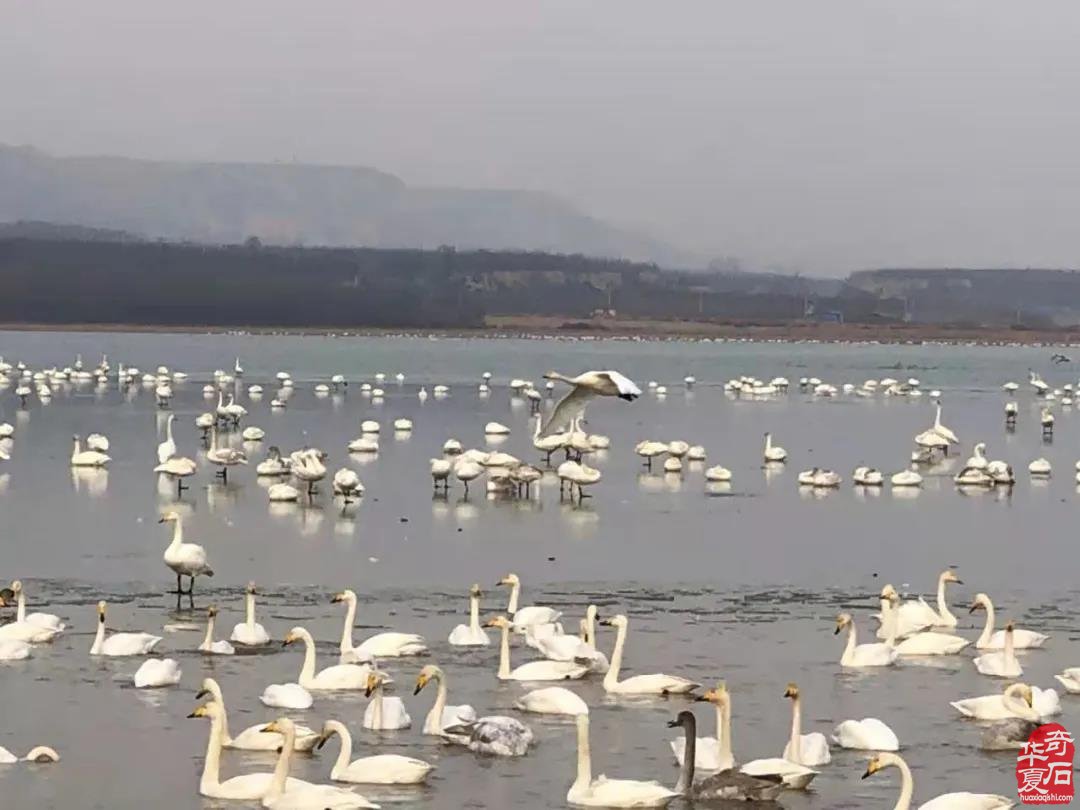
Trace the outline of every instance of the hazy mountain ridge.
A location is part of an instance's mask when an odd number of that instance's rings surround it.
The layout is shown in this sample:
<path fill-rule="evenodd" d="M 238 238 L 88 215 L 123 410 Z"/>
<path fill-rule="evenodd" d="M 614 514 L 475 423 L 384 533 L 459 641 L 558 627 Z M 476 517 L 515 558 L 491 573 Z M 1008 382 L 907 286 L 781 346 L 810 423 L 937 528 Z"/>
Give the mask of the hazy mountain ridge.
<path fill-rule="evenodd" d="M 697 264 L 696 258 L 662 242 L 590 217 L 556 196 L 534 191 L 414 187 L 394 176 L 371 168 L 292 164 L 165 162 L 113 157 L 56 157 L 33 148 L 0 145 L 0 221 L 39 220 L 122 230 L 146 236 L 214 243 L 238 243 L 253 235 L 268 243 L 313 245 L 434 248 L 444 244 L 465 248 L 520 249 L 619 257 L 674 266 Z"/>

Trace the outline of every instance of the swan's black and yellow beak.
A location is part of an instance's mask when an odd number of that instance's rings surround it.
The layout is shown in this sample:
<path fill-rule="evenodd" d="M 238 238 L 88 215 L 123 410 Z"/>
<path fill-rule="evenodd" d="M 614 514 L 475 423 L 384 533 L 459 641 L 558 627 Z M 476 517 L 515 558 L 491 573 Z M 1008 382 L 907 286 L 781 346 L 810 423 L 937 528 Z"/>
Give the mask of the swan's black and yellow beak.
<path fill-rule="evenodd" d="M 195 699 L 197 700 L 201 699 L 211 694 L 209 690 L 205 689 L 202 689 L 196 694 Z"/>
<path fill-rule="evenodd" d="M 315 745 L 315 749 L 321 750 L 322 748 L 328 740 L 330 735 L 326 734 L 322 734 L 318 739 Z"/>
<path fill-rule="evenodd" d="M 667 727 L 670 728 L 674 728 L 680 726 L 680 724 L 678 720 L 672 720 L 667 722 Z"/>
<path fill-rule="evenodd" d="M 868 766 L 866 770 L 861 777 L 861 779 L 865 779 L 872 775 L 875 772 L 871 770 L 869 766 Z"/>
<path fill-rule="evenodd" d="M 841 631 L 842 627 L 839 625 L 837 625 L 834 631 L 834 635 L 839 634 Z"/>
<path fill-rule="evenodd" d="M 332 604 L 341 602 L 344 598 L 341 593 L 337 593 L 332 597 L 330 601 Z"/>

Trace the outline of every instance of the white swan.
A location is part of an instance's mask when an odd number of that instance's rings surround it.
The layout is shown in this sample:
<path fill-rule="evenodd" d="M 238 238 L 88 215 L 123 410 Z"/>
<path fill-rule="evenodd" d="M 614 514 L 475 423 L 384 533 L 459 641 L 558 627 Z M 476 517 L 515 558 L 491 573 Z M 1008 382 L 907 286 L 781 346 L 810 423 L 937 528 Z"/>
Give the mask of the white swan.
<path fill-rule="evenodd" d="M 935 420 L 931 430 L 942 437 L 950 444 L 958 443 L 959 439 L 953 431 L 941 423 L 942 406 L 940 400 L 935 400 L 936 409 Z"/>
<path fill-rule="evenodd" d="M 606 657 L 587 641 L 587 631 L 584 637 L 556 632 L 537 632 L 549 628 L 561 628 L 561 624 L 529 626 L 526 631 L 527 643 L 536 649 L 549 661 L 576 662 L 586 665 L 590 672 L 606 673 L 609 667 Z M 587 624 L 588 620 L 583 618 L 582 622 Z"/>
<path fill-rule="evenodd" d="M 490 642 L 488 635 L 479 624 L 479 606 L 481 594 L 479 584 L 474 584 L 470 589 L 470 617 L 469 624 L 460 624 L 454 627 L 448 638 L 448 643 L 453 646 L 487 646 Z"/>
<path fill-rule="evenodd" d="M 806 789 L 819 772 L 790 759 L 783 757 L 773 757 L 753 760 L 740 767 L 740 773 L 761 778 L 780 777 L 786 787 L 796 790 Z M 725 738 L 721 742 L 726 752 L 730 754 L 730 744 Z M 726 711 L 730 714 L 730 706 Z"/>
<path fill-rule="evenodd" d="M 578 679 L 588 673 L 588 667 L 574 662 L 549 660 L 529 662 L 512 669 L 510 665 L 509 638 L 511 627 L 510 621 L 505 616 L 496 616 L 487 622 L 484 626 L 500 628 L 501 634 L 500 655 L 497 676 L 502 680 L 535 681 L 565 680 Z"/>
<path fill-rule="evenodd" d="M 148 659 L 138 668 L 133 677 L 134 687 L 139 688 L 159 688 L 178 684 L 182 676 L 182 672 L 177 661 L 170 658 L 162 659 Z"/>
<path fill-rule="evenodd" d="M 469 487 L 469 483 L 483 474 L 484 468 L 481 464 L 469 458 L 462 457 L 456 461 L 453 467 L 453 475 L 463 484 L 466 497 L 468 496 Z"/>
<path fill-rule="evenodd" d="M 261 723 L 248 727 L 234 737 L 230 736 L 226 706 L 220 686 L 214 678 L 205 678 L 202 683 L 202 688 L 196 695 L 196 701 L 209 695 L 218 707 L 221 726 L 221 743 L 225 748 L 262 751 L 276 751 L 283 743 L 283 737 L 279 734 L 264 733 L 262 729 L 265 724 Z M 294 746 L 297 751 L 311 751 L 319 740 L 319 734 L 305 726 L 297 725 Z"/>
<path fill-rule="evenodd" d="M 9 661 L 24 660 L 31 657 L 31 647 L 27 642 L 15 639 L 0 639 L 0 661 Z M 0 607 L 5 604 L 4 600 L 0 597 Z"/>
<path fill-rule="evenodd" d="M 890 476 L 890 482 L 893 487 L 920 487 L 923 481 L 923 476 L 915 470 L 908 469 L 902 470 Z"/>
<path fill-rule="evenodd" d="M 1023 671 L 1014 653 L 1014 643 L 1013 639 L 1014 627 L 1010 621 L 1005 628 L 1005 640 L 1003 649 L 999 652 L 989 652 L 975 658 L 973 662 L 977 670 L 982 674 L 994 677 L 1011 678 L 1022 677 Z"/>
<path fill-rule="evenodd" d="M 20 761 L 39 763 L 54 763 L 60 760 L 59 754 L 53 749 L 47 746 L 38 746 L 30 750 L 25 757 L 18 757 L 0 745 L 0 765 L 7 764 L 14 764 Z"/>
<path fill-rule="evenodd" d="M 181 515 L 174 511 L 169 511 L 159 519 L 158 523 L 166 523 L 170 522 L 174 524 L 173 537 L 163 556 L 165 564 L 177 575 L 177 593 L 192 594 L 195 576 L 214 577 L 214 572 L 208 563 L 205 549 L 200 545 L 183 542 L 183 528 Z M 189 589 L 184 592 L 181 586 L 181 576 L 189 576 Z"/>
<path fill-rule="evenodd" d="M 295 728 L 294 722 L 287 718 L 279 718 L 264 727 L 264 731 L 282 734 L 284 739 L 270 784 L 262 799 L 262 806 L 271 810 L 351 810 L 355 808 L 379 808 L 352 790 L 328 785 L 313 785 L 305 783 L 297 787 L 290 786 L 288 779 L 291 761 L 294 752 Z"/>
<path fill-rule="evenodd" d="M 720 465 L 716 465 L 706 469 L 704 473 L 705 479 L 710 482 L 730 482 L 733 477 L 732 473 L 729 469 Z"/>
<path fill-rule="evenodd" d="M 904 635 L 907 630 L 915 631 L 929 627 L 957 627 L 958 619 L 949 608 L 946 592 L 946 586 L 951 583 L 964 584 L 952 569 L 943 570 L 938 578 L 936 610 L 928 605 L 922 597 L 902 603 L 897 609 L 898 623 L 897 622 L 898 636 Z"/>
<path fill-rule="evenodd" d="M 415 634 L 392 632 L 383 632 L 370 637 L 354 648 L 352 640 L 352 632 L 357 609 L 357 596 L 352 590 L 347 589 L 334 595 L 331 600 L 332 603 L 346 602 L 345 620 L 339 650 L 341 663 L 366 663 L 380 657 L 399 657 L 419 655 L 427 652 L 426 643 L 422 636 Z"/>
<path fill-rule="evenodd" d="M 985 470 L 989 462 L 985 455 L 986 442 L 978 442 L 973 449 L 973 454 L 966 462 L 966 467 L 981 470 Z"/>
<path fill-rule="evenodd" d="M 210 605 L 207 611 L 207 625 L 206 634 L 203 641 L 198 647 L 199 651 L 205 654 L 224 655 L 233 655 L 235 650 L 232 644 L 224 639 L 215 641 L 214 636 L 215 621 L 218 611 L 215 605 Z"/>
<path fill-rule="evenodd" d="M 956 635 L 929 631 L 921 631 L 908 634 L 903 640 L 897 641 L 896 628 L 899 596 L 892 585 L 886 585 L 883 589 L 881 597 L 881 612 L 882 628 L 886 634 L 888 643 L 901 655 L 923 656 L 932 655 L 952 655 L 958 653 L 970 644 L 968 640 Z"/>
<path fill-rule="evenodd" d="M 848 638 L 840 660 L 841 667 L 858 668 L 884 666 L 895 664 L 898 654 L 895 649 L 887 643 L 879 643 L 858 645 L 856 627 L 850 614 L 842 613 L 837 616 L 835 634 L 839 634 L 843 629 L 848 628 Z"/>
<path fill-rule="evenodd" d="M 1005 796 L 964 792 L 956 792 L 941 795 L 921 805 L 918 810 L 1006 810 L 1014 806 L 1015 802 Z M 877 754 L 871 759 L 863 776 L 864 779 L 888 766 L 896 767 L 900 770 L 902 780 L 900 796 L 893 810 L 910 810 L 914 787 L 913 777 L 907 763 L 898 754 L 883 752 Z"/>
<path fill-rule="evenodd" d="M 1032 476 L 1041 477 L 1047 477 L 1051 475 L 1052 469 L 1051 463 L 1045 458 L 1041 457 L 1031 462 L 1028 466 L 1029 472 Z"/>
<path fill-rule="evenodd" d="M 497 582 L 497 586 L 509 586 L 511 590 L 506 612 L 516 630 L 523 631 L 528 626 L 554 623 L 562 616 L 561 612 L 548 607 L 534 606 L 519 608 L 520 587 L 520 578 L 514 573 L 509 573 Z"/>
<path fill-rule="evenodd" d="M 157 450 L 158 464 L 165 464 L 177 451 L 177 446 L 172 433 L 172 425 L 176 417 L 174 413 L 169 413 L 166 423 L 166 439 L 158 445 Z"/>
<path fill-rule="evenodd" d="M 270 636 L 260 623 L 255 620 L 255 603 L 256 587 L 254 582 L 249 582 L 245 590 L 245 621 L 234 626 L 229 640 L 247 646 L 260 646 L 270 643 Z"/>
<path fill-rule="evenodd" d="M 670 728 L 682 728 L 682 737 L 687 753 L 681 765 L 675 791 L 683 795 L 692 804 L 698 801 L 722 800 L 725 804 L 731 801 L 760 802 L 773 803 L 785 788 L 783 778 L 779 774 L 761 778 L 730 770 L 711 775 L 695 784 L 697 754 L 696 717 L 691 711 L 680 711 L 676 719 L 666 724 Z"/>
<path fill-rule="evenodd" d="M 1080 694 L 1080 667 L 1065 668 L 1060 675 L 1054 675 L 1055 679 L 1058 680 L 1069 694 Z"/>
<path fill-rule="evenodd" d="M 295 487 L 287 483 L 274 483 L 266 490 L 268 499 L 272 503 L 295 503 L 299 501 L 300 497 L 300 491 Z"/>
<path fill-rule="evenodd" d="M 802 714 L 800 690 L 795 683 L 789 683 L 783 696 L 792 700 L 792 721 L 791 734 L 782 756 L 786 759 L 808 767 L 813 767 L 829 764 L 831 757 L 828 742 L 824 734 L 817 732 L 801 734 L 801 722 Z"/>
<path fill-rule="evenodd" d="M 360 496 L 364 494 L 365 489 L 358 474 L 354 471 L 348 468 L 341 468 L 334 475 L 332 480 L 334 493 L 343 496 L 347 504 L 351 499 Z"/>
<path fill-rule="evenodd" d="M 834 743 L 845 749 L 883 751 L 899 751 L 899 741 L 895 733 L 882 721 L 876 718 L 869 717 L 861 720 L 844 720 L 836 726 L 832 738 Z"/>
<path fill-rule="evenodd" d="M 259 476 L 272 477 L 289 475 L 291 471 L 289 462 L 283 458 L 279 448 L 275 445 L 268 448 L 267 454 L 267 458 L 256 466 L 256 474 Z"/>
<path fill-rule="evenodd" d="M 107 437 L 98 433 L 91 433 L 86 438 L 86 444 L 88 449 L 104 453 L 107 453 L 110 447 L 110 443 Z"/>
<path fill-rule="evenodd" d="M 16 608 L 16 622 L 20 623 L 24 622 L 57 633 L 62 632 L 66 626 L 60 618 L 54 614 L 38 612 L 27 614 L 24 588 L 20 580 L 14 580 L 11 585 L 11 589 L 17 601 Z"/>
<path fill-rule="evenodd" d="M 303 642 L 305 650 L 303 663 L 297 681 L 304 689 L 322 691 L 345 690 L 366 690 L 368 675 L 372 669 L 367 665 L 339 664 L 316 671 L 316 654 L 314 641 L 310 633 L 302 627 L 297 626 L 291 629 L 282 643 L 287 646 L 299 641 Z"/>
<path fill-rule="evenodd" d="M 852 480 L 856 485 L 865 486 L 880 486 L 883 484 L 884 476 L 879 470 L 866 466 L 860 466 L 855 469 L 853 473 Z"/>
<path fill-rule="evenodd" d="M 1060 711 L 1060 701 L 1053 700 L 1047 693 L 1053 693 L 1053 698 L 1057 697 L 1053 690 L 1040 690 L 1043 705 L 1037 705 L 1035 688 L 1023 683 L 1012 683 L 1001 693 L 953 701 L 949 704 L 966 718 L 985 721 L 1000 721 L 1018 718 L 1037 721 L 1050 716 Z"/>
<path fill-rule="evenodd" d="M 709 771 L 724 771 L 735 767 L 731 744 L 731 710 L 730 697 L 725 683 L 720 681 L 715 688 L 708 690 L 695 700 L 712 703 L 716 707 L 717 737 L 695 737 L 695 767 L 700 770 Z M 669 742 L 679 766 L 683 764 L 686 751 L 686 735 L 682 735 Z"/>
<path fill-rule="evenodd" d="M 553 686 L 534 690 L 523 695 L 515 701 L 515 708 L 521 711 L 533 713 L 574 716 L 588 713 L 588 706 L 580 696 L 564 687 Z"/>
<path fill-rule="evenodd" d="M 211 445 L 206 454 L 207 460 L 220 468 L 217 474 L 222 478 L 223 482 L 227 482 L 228 467 L 239 465 L 246 465 L 248 461 L 246 455 L 241 451 L 227 447 L 219 447 L 217 430 L 216 425 L 211 428 Z"/>
<path fill-rule="evenodd" d="M 619 682 L 619 676 L 628 629 L 628 618 L 620 613 L 610 619 L 601 620 L 599 624 L 615 627 L 617 631 L 616 641 L 609 669 L 603 681 L 605 691 L 611 693 L 637 695 L 651 694 L 655 695 L 686 694 L 700 687 L 700 684 L 685 678 L 661 674 L 636 675 Z"/>
<path fill-rule="evenodd" d="M 160 641 L 161 637 L 145 633 L 119 632 L 106 638 L 106 601 L 99 601 L 97 605 L 98 619 L 97 629 L 94 641 L 90 650 L 90 655 L 99 655 L 112 657 L 144 655 L 149 654 Z"/>
<path fill-rule="evenodd" d="M 556 451 L 565 447 L 569 440 L 569 434 L 565 432 L 556 433 L 546 436 L 541 435 L 542 420 L 539 414 L 536 419 L 534 432 L 532 442 L 535 449 L 545 454 L 545 463 L 550 466 L 551 460 L 551 455 Z"/>
<path fill-rule="evenodd" d="M 765 433 L 765 445 L 763 454 L 764 462 L 781 463 L 787 461 L 787 451 L 782 447 L 772 445 L 772 433 Z"/>
<path fill-rule="evenodd" d="M 320 749 L 335 734 L 339 737 L 341 748 L 330 773 L 331 780 L 359 784 L 417 784 L 423 782 L 434 768 L 431 764 L 415 758 L 392 754 L 377 755 L 359 758 L 350 762 L 352 754 L 352 737 L 346 726 L 336 720 L 330 720 L 325 723 L 316 745 Z"/>
<path fill-rule="evenodd" d="M 573 421 L 583 416 L 587 406 L 596 396 L 617 397 L 631 402 L 641 395 L 641 390 L 633 381 L 613 369 L 605 371 L 589 371 L 573 377 L 568 377 L 555 371 L 549 371 L 543 376 L 546 380 L 563 382 L 572 386 L 572 390 L 557 403 L 541 432 L 544 437 L 568 431 Z"/>
<path fill-rule="evenodd" d="M 448 691 L 445 674 L 442 669 L 434 665 L 425 665 L 418 676 L 413 695 L 417 695 L 432 679 L 438 683 L 436 698 L 432 707 L 424 720 L 423 734 L 443 736 L 446 728 L 476 721 L 477 715 L 472 706 L 465 704 L 453 706 L 447 705 Z"/>
<path fill-rule="evenodd" d="M 363 716 L 362 727 L 373 730 L 397 730 L 411 727 L 411 719 L 401 698 L 383 696 L 383 685 L 387 680 L 387 676 L 383 673 L 376 670 L 371 670 L 368 675 L 365 696 L 370 699 Z"/>
<path fill-rule="evenodd" d="M 994 631 L 995 617 L 994 605 L 987 594 L 978 592 L 968 613 L 981 609 L 986 610 L 986 619 L 983 630 L 975 644 L 978 649 L 988 649 L 999 650 L 1004 648 L 1005 640 L 1005 631 Z M 1047 635 L 1014 627 L 1013 640 L 1014 649 L 1029 649 L 1042 647 L 1049 637 Z"/>
<path fill-rule="evenodd" d="M 580 713 L 576 718 L 577 736 L 577 775 L 566 796 L 567 802 L 574 805 L 590 807 L 665 807 L 680 794 L 663 786 L 659 782 L 617 779 L 610 779 L 602 775 L 594 780 L 592 776 L 589 731 L 589 715 Z"/>
<path fill-rule="evenodd" d="M 70 462 L 72 467 L 103 467 L 107 465 L 111 458 L 104 453 L 93 450 L 82 450 L 79 437 L 76 434 L 73 438 L 74 444 Z"/>
<path fill-rule="evenodd" d="M 309 691 L 297 683 L 286 683 L 284 684 L 271 684 L 264 689 L 259 699 L 262 704 L 272 708 L 279 708 L 295 710 L 305 710 L 311 707 L 315 701 Z"/>

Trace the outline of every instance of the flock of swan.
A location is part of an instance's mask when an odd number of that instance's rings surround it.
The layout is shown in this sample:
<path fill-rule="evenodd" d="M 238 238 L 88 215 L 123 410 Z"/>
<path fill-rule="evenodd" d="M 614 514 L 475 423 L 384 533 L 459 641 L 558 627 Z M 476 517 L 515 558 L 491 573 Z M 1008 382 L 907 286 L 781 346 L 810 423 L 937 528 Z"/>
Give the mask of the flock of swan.
<path fill-rule="evenodd" d="M 791 703 L 792 729 L 779 756 L 740 761 L 733 750 L 732 692 L 723 680 L 708 689 L 679 673 L 623 674 L 630 647 L 630 619 L 623 613 L 602 616 L 593 604 L 566 629 L 570 617 L 548 605 L 521 605 L 522 580 L 511 572 L 496 584 L 509 589 L 504 611 L 483 611 L 481 586 L 468 588 L 468 614 L 447 632 L 446 643 L 455 650 L 499 645 L 493 679 L 523 684 L 514 704 L 518 716 L 484 713 L 469 705 L 450 705 L 448 671 L 429 661 L 433 647 L 421 633 L 385 631 L 353 643 L 359 599 L 349 588 L 326 595 L 345 609 L 336 662 L 320 666 L 315 636 L 301 624 L 268 631 L 258 620 L 254 582 L 243 591 L 245 614 L 227 639 L 216 637 L 217 605 L 207 606 L 199 654 L 225 657 L 277 643 L 301 650 L 295 681 L 265 685 L 254 697 L 270 711 L 266 720 L 233 734 L 221 686 L 211 677 L 200 679 L 189 717 L 210 721 L 198 793 L 207 798 L 253 802 L 280 809 L 377 807 L 360 792 L 364 786 L 424 784 L 434 767 L 419 757 L 380 753 L 354 759 L 352 734 L 333 698 L 340 693 L 363 693 L 368 701 L 358 725 L 372 731 L 402 731 L 414 727 L 408 705 L 387 690 L 396 684 L 379 662 L 418 659 L 411 684 L 414 696 L 434 682 L 436 694 L 419 732 L 483 756 L 526 757 L 536 741 L 529 715 L 571 717 L 577 753 L 574 767 L 567 766 L 567 802 L 588 807 L 664 807 L 676 799 L 776 802 L 788 791 L 806 790 L 837 748 L 869 752 L 865 776 L 893 767 L 901 773 L 897 810 L 910 808 L 916 786 L 895 732 L 879 717 L 837 719 L 830 735 L 803 732 L 803 692 L 792 682 L 781 692 Z M 905 601 L 891 584 L 881 589 L 875 642 L 861 643 L 852 613 L 837 614 L 832 630 L 847 635 L 837 657 L 840 669 L 871 670 L 930 656 L 969 656 L 978 674 L 1003 681 L 980 696 L 960 697 L 950 705 L 960 716 L 983 722 L 983 748 L 1017 749 L 1034 726 L 1062 712 L 1057 691 L 1025 683 L 1017 650 L 1038 651 L 1049 641 L 1047 635 L 1009 621 L 999 630 L 993 602 L 985 592 L 974 595 L 969 610 L 985 612 L 985 625 L 975 640 L 958 634 L 946 587 L 961 580 L 951 567 L 938 578 L 935 607 L 920 598 Z M 580 501 L 603 475 L 585 459 L 611 447 L 608 437 L 583 431 L 585 410 L 596 397 L 635 401 L 644 391 L 618 371 L 592 371 L 574 376 L 545 373 L 547 396 L 560 383 L 570 389 L 544 417 L 541 394 L 528 380 L 514 380 L 510 388 L 537 407 L 531 442 L 543 459 L 532 465 L 497 448 L 510 428 L 492 421 L 483 430 L 493 449 L 469 449 L 449 437 L 429 466 L 434 489 L 446 491 L 454 479 L 465 489 L 482 476 L 492 497 L 531 497 L 531 486 L 551 474 Z M 619 779 L 592 775 L 590 707 L 572 685 L 594 678 L 608 695 L 672 700 L 670 749 L 680 771 L 671 788 L 654 779 Z M 157 406 L 166 410 L 187 375 L 161 366 L 154 375 L 123 367 L 114 376 L 105 357 L 95 369 L 85 369 L 80 358 L 71 368 L 34 371 L 0 361 L 0 390 L 11 385 L 24 406 L 33 395 L 46 404 L 57 386 L 118 382 L 126 390 L 141 385 L 152 389 Z M 246 451 L 221 440 L 235 434 L 256 447 L 267 431 L 245 423 L 250 411 L 224 391 L 244 376 L 238 357 L 231 373 L 218 371 L 203 393 L 217 405 L 193 421 L 206 440 L 205 457 L 221 479 L 250 462 Z M 164 689 L 186 683 L 178 661 L 157 654 L 165 636 L 145 631 L 109 631 L 107 603 L 95 604 L 97 623 L 88 655 L 143 659 L 130 679 L 136 689 Z M 14 616 L 0 627 L 0 661 L 14 661 L 48 653 L 48 645 L 70 629 L 59 615 L 28 610 L 25 585 L 16 580 L 0 592 L 0 608 L 14 608 Z M 271 502 L 311 498 L 328 475 L 327 452 L 309 445 L 287 454 L 274 445 L 255 466 L 256 476 L 279 480 L 267 489 Z M 941 392 L 930 392 L 936 403 L 935 421 L 915 437 L 909 466 L 890 474 L 862 464 L 851 477 L 858 487 L 919 487 L 921 468 L 948 454 L 960 440 L 942 421 Z M 172 531 L 161 560 L 177 582 L 175 593 L 193 596 L 196 578 L 215 576 L 208 548 L 185 537 L 183 515 L 170 508 L 159 517 Z M 869 380 L 857 387 L 804 378 L 797 387 L 816 396 L 922 396 L 919 380 Z M 175 484 L 178 500 L 200 464 L 180 451 L 169 412 L 152 470 Z M 634 448 L 647 467 L 660 457 L 666 474 L 681 474 L 685 463 L 705 464 L 706 448 L 685 441 L 645 439 Z M 986 457 L 986 443 L 980 441 L 955 479 L 958 486 L 995 488 L 1016 483 L 1011 464 Z M 1010 808 L 1011 798 L 955 791 L 919 805 L 932 810 Z M 104 468 L 111 462 L 107 436 L 91 434 L 73 437 L 72 467 Z M 296 754 L 312 756 L 337 737 L 338 752 L 321 783 L 292 777 Z M 728 396 L 758 398 L 784 395 L 790 382 L 743 377 L 724 384 Z M 221 777 L 233 750 L 276 752 L 274 769 Z M 1072 386 L 1053 390 L 1032 373 L 1030 384 L 1042 402 L 1043 435 L 1055 404 L 1071 405 Z M 331 477 L 334 495 L 348 504 L 366 491 L 356 472 L 344 466 Z M 800 487 L 833 490 L 843 481 L 836 471 L 815 467 L 797 474 Z M 347 448 L 350 453 L 377 453 L 380 423 L 367 419 Z M 0 763 L 60 761 L 55 749 L 36 745 L 22 758 L 0 747 Z M 766 432 L 760 463 L 767 467 L 788 464 L 788 453 Z M 693 703 L 714 706 L 715 736 L 700 736 Z M 271 409 L 286 408 L 294 387 L 290 374 L 281 371 Z M 1056 676 L 1066 693 L 1080 694 L 1080 667 L 1071 667 Z M 327 719 L 310 729 L 287 714 L 314 708 Z M 734 474 L 718 464 L 703 471 L 709 484 L 729 484 Z M 16 430 L 0 424 L 0 459 L 9 459 Z M 317 396 L 348 386 L 342 374 L 315 386 Z M 1050 475 L 1049 462 L 1028 465 L 1031 476 Z M 362 393 L 380 399 L 385 374 Z M 1007 424 L 1014 424 L 1019 410 L 1011 400 L 1005 406 Z M 411 420 L 394 419 L 395 433 L 409 434 Z M 477 390 L 483 396 L 491 391 L 491 375 L 485 374 Z M 610 628 L 614 638 L 606 649 L 598 628 Z M 253 403 L 261 399 L 261 385 L 246 387 Z M 647 389 L 664 397 L 667 387 L 650 382 Z M 449 388 L 434 385 L 433 396 L 445 397 Z M 552 471 L 552 454 L 566 455 Z"/>

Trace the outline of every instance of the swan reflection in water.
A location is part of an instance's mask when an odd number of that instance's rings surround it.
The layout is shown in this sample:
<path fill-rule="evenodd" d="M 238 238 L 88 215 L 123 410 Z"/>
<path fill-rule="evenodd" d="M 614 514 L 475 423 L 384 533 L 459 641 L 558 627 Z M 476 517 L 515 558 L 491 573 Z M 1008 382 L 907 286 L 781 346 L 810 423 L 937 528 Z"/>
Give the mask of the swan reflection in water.
<path fill-rule="evenodd" d="M 109 473 L 107 468 L 83 467 L 71 467 L 73 488 L 76 493 L 83 493 L 96 498 L 104 496 L 107 491 Z"/>

